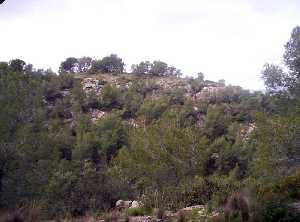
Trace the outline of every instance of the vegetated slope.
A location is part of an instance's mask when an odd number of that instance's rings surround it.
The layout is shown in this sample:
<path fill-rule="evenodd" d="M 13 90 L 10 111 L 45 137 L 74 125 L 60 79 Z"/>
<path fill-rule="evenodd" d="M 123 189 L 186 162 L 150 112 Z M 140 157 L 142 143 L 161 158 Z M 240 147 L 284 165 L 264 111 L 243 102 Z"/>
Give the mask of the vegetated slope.
<path fill-rule="evenodd" d="M 196 78 L 196 79 L 190 77 L 182 78 L 174 76 L 166 76 L 162 77 L 150 75 L 130 74 L 74 74 L 74 78 L 81 83 L 82 88 L 88 100 L 92 100 L 90 104 L 86 104 L 85 110 L 91 113 L 93 120 L 97 120 L 94 115 L 98 113 L 100 119 L 105 113 L 109 113 L 116 110 L 123 111 L 123 119 L 134 118 L 141 116 L 137 112 L 141 105 L 145 100 L 154 102 L 161 100 L 165 100 L 168 104 L 169 108 L 173 106 L 182 106 L 187 102 L 194 106 L 193 109 L 197 112 L 199 106 L 208 106 L 209 104 L 224 103 L 232 104 L 241 102 L 242 98 L 251 95 L 249 91 L 244 90 L 240 87 L 234 86 L 225 86 L 225 84 Z M 64 88 L 57 96 L 71 95 L 71 89 Z M 130 102 L 140 102 L 134 107 L 128 107 Z M 125 98 L 129 95 L 135 96 L 135 98 Z M 132 99 L 139 99 L 139 101 L 132 101 Z M 262 96 L 259 92 L 256 94 Z"/>
<path fill-rule="evenodd" d="M 267 87 L 267 93 L 251 92 L 235 86 L 226 86 L 223 81 L 217 83 L 205 80 L 201 74 L 196 78 L 179 78 L 178 70 L 158 61 L 152 63 L 144 62 L 134 66 L 137 73 L 129 74 L 123 73 L 123 61 L 115 55 L 98 60 L 69 58 L 62 63 L 60 76 L 48 71 L 34 69 L 21 60 L 0 63 L 0 207 L 4 209 L 15 209 L 21 202 L 26 206 L 36 206 L 42 218 L 59 218 L 70 214 L 76 217 L 91 212 L 101 212 L 113 208 L 118 199 L 140 199 L 146 208 L 155 208 L 174 210 L 193 205 L 205 205 L 208 211 L 218 211 L 220 217 L 239 220 L 277 221 L 284 220 L 297 221 L 296 209 L 299 204 L 300 125 L 299 110 L 299 45 L 300 28 L 295 28 L 286 47 L 285 60 L 288 72 L 274 65 L 266 65 L 262 73 Z M 109 72 L 102 75 L 99 70 Z"/>

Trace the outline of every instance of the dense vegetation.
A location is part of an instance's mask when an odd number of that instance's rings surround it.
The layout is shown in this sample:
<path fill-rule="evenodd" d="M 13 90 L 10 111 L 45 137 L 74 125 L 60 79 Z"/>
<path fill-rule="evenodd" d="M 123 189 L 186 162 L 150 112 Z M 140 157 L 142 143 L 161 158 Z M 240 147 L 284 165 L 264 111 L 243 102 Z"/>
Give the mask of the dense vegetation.
<path fill-rule="evenodd" d="M 258 92 L 250 92 L 239 87 L 225 86 L 223 81 L 220 82 L 223 90 L 220 95 L 205 100 L 201 100 L 185 97 L 181 87 L 160 91 L 152 78 L 157 77 L 164 78 L 173 77 L 178 79 L 181 71 L 160 61 L 144 62 L 132 66 L 133 83 L 125 89 L 105 83 L 100 96 L 94 92 L 84 93 L 78 73 L 89 76 L 99 72 L 108 75 L 124 75 L 124 62 L 115 54 L 96 61 L 89 57 L 77 58 L 69 58 L 61 63 L 59 76 L 49 70 L 35 70 L 32 66 L 19 59 L 0 63 L 0 209 L 9 210 L 24 206 L 38 206 L 43 218 L 63 218 L 68 215 L 77 216 L 84 215 L 88 212 L 101 212 L 112 208 L 118 199 L 141 199 L 147 207 L 173 210 L 192 205 L 205 204 L 212 210 L 220 209 L 229 220 L 243 221 L 300 221 L 296 210 L 291 208 L 300 199 L 300 28 L 296 26 L 285 48 L 284 60 L 285 68 L 268 63 L 263 70 L 263 77 L 267 89 L 266 93 Z M 194 94 L 200 93 L 207 83 L 200 72 L 198 77 L 185 79 Z M 95 123 L 90 118 L 89 109 L 105 110 L 109 114 Z M 246 214 L 242 206 L 247 201 Z M 129 124 L 133 119 L 138 125 Z"/>

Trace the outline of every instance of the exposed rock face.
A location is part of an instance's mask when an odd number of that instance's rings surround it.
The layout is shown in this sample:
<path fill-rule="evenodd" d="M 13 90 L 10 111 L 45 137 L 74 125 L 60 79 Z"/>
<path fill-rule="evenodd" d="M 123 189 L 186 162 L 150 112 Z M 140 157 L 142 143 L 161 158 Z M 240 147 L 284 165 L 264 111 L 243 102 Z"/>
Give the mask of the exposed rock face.
<path fill-rule="evenodd" d="M 90 109 L 91 116 L 91 120 L 94 122 L 95 122 L 101 119 L 105 116 L 106 112 L 96 109 Z"/>
<path fill-rule="evenodd" d="M 206 208 L 205 207 L 204 205 L 194 205 L 196 206 L 192 206 L 181 209 L 181 211 L 191 211 L 197 209 L 201 210 L 200 209 L 202 210 Z"/>
<path fill-rule="evenodd" d="M 137 120 L 133 119 L 129 119 L 128 121 L 129 125 L 130 125 L 135 128 L 141 127 L 140 126 Z"/>
<path fill-rule="evenodd" d="M 132 201 L 130 201 L 118 200 L 116 203 L 116 208 L 122 209 L 123 208 L 130 208 L 132 204 Z"/>
<path fill-rule="evenodd" d="M 250 135 L 254 130 L 256 128 L 255 124 L 251 123 L 247 125 L 242 128 L 240 132 L 240 136 L 243 141 L 248 139 Z"/>
<path fill-rule="evenodd" d="M 197 115 L 197 119 L 196 126 L 200 128 L 203 127 L 205 119 L 205 114 L 199 113 Z"/>
<path fill-rule="evenodd" d="M 159 80 L 158 79 L 157 83 L 160 88 L 165 89 L 169 89 L 175 86 L 177 84 L 175 83 L 174 82 L 167 79 L 163 79 L 163 78 Z"/>
<path fill-rule="evenodd" d="M 118 200 L 116 203 L 116 207 L 119 208 L 117 207 L 122 207 L 124 205 L 124 201 L 123 200 Z"/>
<path fill-rule="evenodd" d="M 124 207 L 126 208 L 130 208 L 132 204 L 132 201 L 124 201 Z"/>
<path fill-rule="evenodd" d="M 198 100 L 202 101 L 204 100 L 206 101 L 212 99 L 216 99 L 221 95 L 222 95 L 225 89 L 225 87 L 207 86 L 206 86 L 199 92 L 194 96 L 194 100 Z"/>
<path fill-rule="evenodd" d="M 229 89 L 223 85 L 215 82 L 209 81 L 204 81 L 201 86 L 202 90 L 196 92 L 188 78 L 166 77 L 155 77 L 151 78 L 139 77 L 133 74 L 116 75 L 100 74 L 99 75 L 87 78 L 82 78 L 82 87 L 85 93 L 96 92 L 97 96 L 101 97 L 103 87 L 106 83 L 121 89 L 120 92 L 125 92 L 135 83 L 138 78 L 141 78 L 141 81 L 144 81 L 146 90 L 145 95 L 155 101 L 159 99 L 166 93 L 172 92 L 174 90 L 180 89 L 179 93 L 183 93 L 184 97 L 189 100 L 193 101 L 194 103 L 203 102 L 211 102 L 224 101 L 230 97 L 230 95 L 233 95 L 239 91 L 233 87 Z M 101 119 L 105 116 L 105 112 L 100 110 L 94 109 L 90 110 L 91 116 L 91 120 L 94 122 Z M 202 127 L 204 122 L 205 114 L 200 112 L 196 106 L 195 109 L 195 115 L 197 115 L 197 121 L 196 125 L 199 127 Z M 130 125 L 136 128 L 142 125 L 135 119 L 131 119 L 127 121 Z M 62 94 L 70 94 L 67 91 Z"/>
<path fill-rule="evenodd" d="M 83 90 L 87 93 L 91 92 L 93 89 L 97 94 L 101 93 L 102 86 L 101 88 L 100 81 L 98 79 L 92 78 L 84 78 L 82 82 Z"/>
<path fill-rule="evenodd" d="M 71 94 L 70 89 L 63 89 L 65 90 L 61 90 L 61 95 L 62 93 L 63 97 L 68 96 Z"/>
<path fill-rule="evenodd" d="M 156 87 L 153 92 L 152 99 L 159 98 L 160 93 L 155 91 L 168 90 L 181 89 L 185 93 L 185 97 L 195 100 L 205 100 L 218 97 L 224 91 L 226 87 L 221 86 L 217 83 L 213 82 L 205 82 L 205 87 L 201 91 L 196 94 L 192 92 L 192 88 L 190 83 L 186 79 L 174 78 L 159 78 L 152 81 L 153 80 L 148 81 L 149 85 L 151 83 L 155 85 Z M 107 83 L 126 90 L 130 88 L 133 83 L 131 78 L 127 79 L 124 77 L 111 76 L 107 75 L 100 78 L 104 78 Z M 102 93 L 101 92 L 103 84 L 101 81 L 95 78 L 84 78 L 82 81 L 83 90 L 87 93 L 91 92 L 93 89 L 98 95 Z"/>
<path fill-rule="evenodd" d="M 139 208 L 143 207 L 143 204 L 141 202 L 137 201 L 132 201 L 132 203 L 130 207 L 131 208 Z"/>

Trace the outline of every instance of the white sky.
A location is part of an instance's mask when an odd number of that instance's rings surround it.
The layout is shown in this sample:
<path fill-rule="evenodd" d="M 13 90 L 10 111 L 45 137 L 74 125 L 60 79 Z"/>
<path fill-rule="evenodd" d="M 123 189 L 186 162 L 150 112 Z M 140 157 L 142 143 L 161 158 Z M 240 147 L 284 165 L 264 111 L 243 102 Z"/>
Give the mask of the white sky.
<path fill-rule="evenodd" d="M 185 75 L 194 75 L 201 71 L 205 74 L 206 79 L 214 80 L 225 79 L 227 83 L 243 86 L 248 89 L 263 89 L 263 84 L 260 78 L 262 67 L 267 62 L 280 62 L 284 50 L 283 46 L 287 41 L 293 28 L 300 23 L 300 0 L 134 0 L 8 0 L 0 6 L 0 61 L 7 61 L 14 58 L 20 58 L 39 68 L 51 68 L 56 71 L 61 61 L 68 57 L 90 56 L 94 58 L 101 58 L 111 53 L 115 53 L 122 57 L 128 68 L 133 64 L 145 60 L 159 59 L 182 70 Z"/>

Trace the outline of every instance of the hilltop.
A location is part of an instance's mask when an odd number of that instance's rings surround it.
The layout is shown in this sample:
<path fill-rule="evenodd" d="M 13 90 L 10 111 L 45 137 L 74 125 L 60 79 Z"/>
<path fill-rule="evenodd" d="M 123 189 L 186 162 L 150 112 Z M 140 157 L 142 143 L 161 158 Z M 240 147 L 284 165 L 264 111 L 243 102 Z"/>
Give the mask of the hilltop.
<path fill-rule="evenodd" d="M 193 105 L 194 110 L 197 112 L 199 104 L 206 104 L 210 104 L 226 102 L 229 103 L 236 98 L 250 94 L 247 90 L 243 90 L 241 87 L 235 86 L 227 86 L 222 82 L 215 82 L 198 78 L 187 77 L 183 78 L 176 76 L 163 76 L 145 75 L 130 73 L 115 74 L 107 73 L 88 74 L 76 73 L 74 75 L 74 81 L 79 82 L 84 93 L 89 100 L 95 100 L 93 104 L 87 104 L 85 109 L 90 115 L 93 122 L 99 120 L 117 107 L 112 106 L 110 107 L 100 105 L 100 99 L 104 103 L 108 102 L 112 103 L 121 101 L 105 101 L 110 99 L 123 100 L 122 103 L 127 103 L 131 101 L 126 101 L 125 95 L 134 91 L 137 95 L 141 97 L 139 102 L 141 103 L 145 100 L 159 101 L 164 98 L 173 100 L 174 104 L 170 103 L 170 106 L 178 104 L 182 105 L 188 101 L 189 103 Z M 62 87 L 62 89 L 56 93 L 56 98 L 59 99 L 71 95 L 72 87 Z M 54 105 L 53 103 L 55 99 L 51 97 L 48 99 L 44 99 L 50 108 Z M 119 96 L 121 98 L 108 98 L 113 95 L 107 95 L 109 90 L 115 93 L 115 97 Z M 72 114 L 68 113 L 65 118 L 71 118 Z M 118 109 L 124 108 L 120 103 Z M 131 123 L 136 120 L 131 119 Z M 136 117 L 135 115 L 129 117 Z"/>

